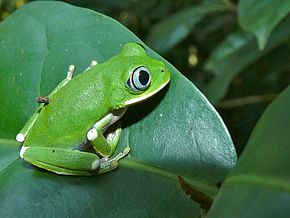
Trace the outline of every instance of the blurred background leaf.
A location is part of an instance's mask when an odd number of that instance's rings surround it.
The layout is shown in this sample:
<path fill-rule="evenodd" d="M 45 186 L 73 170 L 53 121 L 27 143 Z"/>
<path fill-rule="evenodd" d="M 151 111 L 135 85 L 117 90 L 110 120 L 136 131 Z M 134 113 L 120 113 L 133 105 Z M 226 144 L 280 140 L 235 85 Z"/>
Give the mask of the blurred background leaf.
<path fill-rule="evenodd" d="M 258 42 L 260 50 L 264 48 L 271 33 L 276 26 L 290 11 L 290 0 L 279 0 L 275 1 L 269 0 L 258 1 L 254 0 L 240 0 L 239 5 L 238 16 L 240 24 L 243 29 L 252 33 L 257 37 Z"/>
<path fill-rule="evenodd" d="M 270 105 L 263 114 L 252 134 L 248 142 L 247 146 L 239 160 L 237 165 L 227 178 L 222 187 L 209 213 L 208 217 L 235 217 L 239 218 L 250 217 L 257 217 L 270 218 L 274 217 L 281 218 L 290 216 L 290 183 L 290 173 L 289 175 L 290 165 L 289 161 L 290 153 L 290 118 L 289 114 L 290 108 L 290 86 L 288 86 Z"/>
<path fill-rule="evenodd" d="M 224 5 L 220 4 L 200 4 L 202 5 L 195 6 L 188 8 L 182 10 L 166 18 L 153 26 L 147 37 L 145 41 L 149 46 L 155 50 L 160 53 L 164 53 L 169 51 L 173 47 L 185 38 L 187 37 L 194 27 L 194 26 L 208 15 L 222 12 L 227 9 Z"/>
<path fill-rule="evenodd" d="M 251 34 L 243 32 L 235 32 L 228 35 L 226 39 L 222 42 L 213 50 L 205 64 L 205 69 L 213 72 L 216 76 L 207 86 L 205 90 L 205 95 L 212 101 L 210 102 L 216 103 L 222 99 L 227 92 L 227 90 L 234 77 L 240 72 L 241 72 L 247 67 L 271 51 L 278 46 L 284 43 L 290 38 L 290 18 L 288 18 L 278 26 L 276 30 L 270 38 L 269 42 L 266 48 L 261 51 L 257 46 L 256 42 L 254 38 Z"/>

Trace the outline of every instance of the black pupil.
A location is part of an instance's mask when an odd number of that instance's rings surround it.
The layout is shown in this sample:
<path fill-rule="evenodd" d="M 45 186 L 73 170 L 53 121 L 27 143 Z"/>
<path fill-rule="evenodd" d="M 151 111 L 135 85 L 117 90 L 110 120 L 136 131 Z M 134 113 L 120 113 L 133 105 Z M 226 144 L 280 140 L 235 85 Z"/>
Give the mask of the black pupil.
<path fill-rule="evenodd" d="M 147 71 L 141 70 L 139 73 L 139 81 L 143 86 L 147 85 L 147 84 L 149 80 L 149 75 Z"/>

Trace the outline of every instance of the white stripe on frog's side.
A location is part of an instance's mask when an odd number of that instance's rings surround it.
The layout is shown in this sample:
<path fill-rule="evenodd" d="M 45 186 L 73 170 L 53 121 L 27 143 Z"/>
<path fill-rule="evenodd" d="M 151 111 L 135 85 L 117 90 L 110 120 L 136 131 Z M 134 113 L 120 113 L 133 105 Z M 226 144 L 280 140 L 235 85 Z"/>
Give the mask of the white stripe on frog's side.
<path fill-rule="evenodd" d="M 147 99 L 155 94 L 161 90 L 166 86 L 169 81 L 169 80 L 163 84 L 157 89 L 154 91 L 152 91 L 152 92 L 145 95 L 141 95 L 140 97 L 133 98 L 129 100 L 128 99 L 125 103 L 125 106 L 128 106 L 136 103 L 141 102 Z"/>

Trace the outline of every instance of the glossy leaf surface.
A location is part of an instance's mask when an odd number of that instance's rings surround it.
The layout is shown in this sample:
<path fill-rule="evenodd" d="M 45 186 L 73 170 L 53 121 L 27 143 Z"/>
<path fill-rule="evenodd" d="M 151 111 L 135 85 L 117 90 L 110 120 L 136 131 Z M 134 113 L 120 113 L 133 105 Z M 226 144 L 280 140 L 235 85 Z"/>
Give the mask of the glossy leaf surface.
<path fill-rule="evenodd" d="M 199 206 L 187 198 L 177 181 L 177 175 L 183 176 L 188 183 L 212 196 L 216 193 L 215 183 L 224 179 L 227 173 L 235 164 L 236 154 L 228 132 L 218 114 L 196 87 L 182 76 L 176 69 L 147 47 L 148 53 L 153 57 L 165 61 L 172 74 L 172 80 L 169 88 L 146 102 L 129 109 L 124 118 L 122 135 L 118 150 L 129 144 L 132 150 L 130 156 L 120 162 L 120 168 L 106 175 L 91 177 L 71 177 L 59 176 L 33 167 L 18 157 L 19 146 L 12 140 L 38 105 L 33 100 L 39 95 L 47 95 L 65 77 L 68 65 L 73 64 L 77 66 L 77 73 L 84 71 L 92 59 L 103 62 L 119 52 L 121 46 L 127 42 L 141 42 L 138 38 L 124 27 L 112 19 L 87 9 L 82 9 L 58 2 L 36 2 L 25 5 L 0 25 L 0 97 L 2 101 L 0 107 L 1 121 L 0 126 L 1 148 L 0 177 L 0 214 L 4 217 L 23 216 L 36 217 L 49 215 L 54 216 L 78 217 L 84 214 L 88 217 L 114 217 L 118 215 L 133 217 L 160 216 L 166 214 L 173 217 L 195 215 L 199 214 Z"/>

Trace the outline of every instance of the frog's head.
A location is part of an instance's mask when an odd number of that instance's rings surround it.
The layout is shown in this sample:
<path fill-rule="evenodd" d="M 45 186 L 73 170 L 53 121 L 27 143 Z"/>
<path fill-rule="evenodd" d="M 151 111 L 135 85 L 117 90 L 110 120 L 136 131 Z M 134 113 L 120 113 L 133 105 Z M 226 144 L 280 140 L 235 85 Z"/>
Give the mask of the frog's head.
<path fill-rule="evenodd" d="M 134 104 L 145 100 L 152 96 L 158 92 L 162 89 L 169 83 L 170 79 L 170 75 L 169 71 L 163 62 L 159 61 L 148 56 L 143 46 L 139 44 L 133 43 L 128 43 L 122 47 L 121 53 L 124 61 L 125 67 L 123 71 L 121 77 L 123 82 L 122 87 L 123 96 L 121 101 L 119 107 L 127 107 Z"/>

